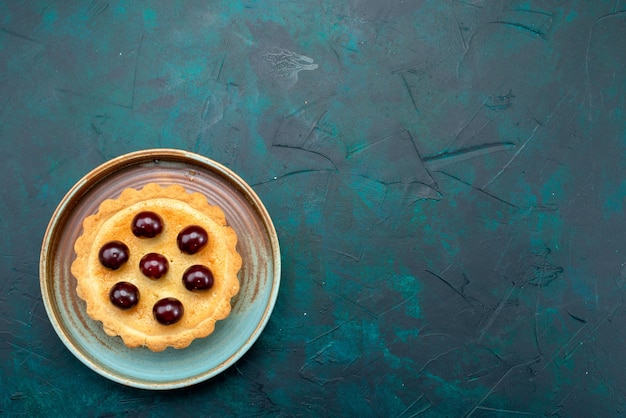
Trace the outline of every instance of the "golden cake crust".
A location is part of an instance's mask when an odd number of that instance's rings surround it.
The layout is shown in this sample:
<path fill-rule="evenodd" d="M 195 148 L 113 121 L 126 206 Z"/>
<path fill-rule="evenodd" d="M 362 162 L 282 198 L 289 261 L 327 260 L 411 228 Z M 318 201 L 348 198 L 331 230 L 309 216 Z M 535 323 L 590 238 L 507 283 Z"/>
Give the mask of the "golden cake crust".
<path fill-rule="evenodd" d="M 236 250 L 237 234 L 228 224 L 221 208 L 209 204 L 203 194 L 189 193 L 181 186 L 175 185 L 165 187 L 152 183 L 139 190 L 126 188 L 117 199 L 109 199 L 102 202 L 96 214 L 86 217 L 83 223 L 83 233 L 75 243 L 76 258 L 70 268 L 77 281 L 77 295 L 86 302 L 87 313 L 92 319 L 102 322 L 104 330 L 108 335 L 121 337 L 125 344 L 131 348 L 145 346 L 153 351 L 162 351 L 168 347 L 185 348 L 195 339 L 205 337 L 213 332 L 216 321 L 227 317 L 231 309 L 231 299 L 239 292 L 239 282 L 237 276 L 242 264 L 242 259 Z M 200 225 L 207 231 L 208 243 L 197 254 L 189 255 L 179 250 L 176 240 L 178 233 L 188 225 Z M 132 233 L 131 224 L 135 215 L 142 211 L 152 211 L 160 215 L 163 220 L 163 231 L 154 238 L 139 238 Z M 153 318 L 152 310 L 155 302 L 164 297 L 175 297 L 183 303 L 184 313 L 180 321 L 170 325 L 162 325 Z M 205 265 L 214 273 L 214 285 L 208 290 L 190 292 L 182 283 L 182 275 L 187 268 L 197 264 Z M 108 269 L 100 263 L 98 253 L 103 244 L 114 240 L 121 241 L 129 248 L 129 260 L 116 270 Z M 110 302 L 109 291 L 113 285 L 121 281 L 130 282 L 138 288 L 140 296 L 138 304 L 127 310 L 119 309 Z M 139 262 L 144 255 L 153 252 L 165 255 L 169 263 L 169 271 L 158 280 L 150 280 L 140 271 Z"/>

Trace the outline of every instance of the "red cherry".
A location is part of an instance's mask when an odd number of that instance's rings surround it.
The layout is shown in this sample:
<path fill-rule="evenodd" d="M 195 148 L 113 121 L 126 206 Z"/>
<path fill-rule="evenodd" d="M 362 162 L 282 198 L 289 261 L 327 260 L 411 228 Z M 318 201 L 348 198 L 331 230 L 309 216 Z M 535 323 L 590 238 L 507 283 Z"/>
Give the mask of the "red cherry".
<path fill-rule="evenodd" d="M 156 320 L 160 323 L 164 325 L 169 325 L 173 324 L 177 322 L 182 318 L 184 311 L 183 305 L 178 299 L 171 297 L 167 297 L 156 302 L 153 308 L 153 314 Z"/>
<path fill-rule="evenodd" d="M 143 256 L 139 264 L 140 269 L 145 276 L 151 279 L 158 279 L 167 273 L 169 266 L 168 260 L 162 255 L 157 253 L 150 253 Z"/>
<path fill-rule="evenodd" d="M 122 242 L 118 241 L 110 241 L 102 246 L 99 252 L 99 259 L 102 265 L 113 270 L 117 270 L 119 268 L 128 260 L 129 256 L 129 250 L 127 246 Z"/>
<path fill-rule="evenodd" d="M 177 237 L 177 244 L 180 250 L 188 254 L 194 254 L 201 250 L 208 242 L 208 236 L 206 231 L 201 227 L 197 225 L 190 225 L 181 230 Z"/>
<path fill-rule="evenodd" d="M 214 277 L 210 269 L 202 265 L 193 265 L 186 270 L 183 275 L 182 281 L 186 288 L 191 291 L 198 290 L 208 290 L 213 286 L 214 282 Z"/>
<path fill-rule="evenodd" d="M 135 306 L 139 301 L 139 291 L 137 287 L 131 283 L 127 282 L 118 282 L 110 289 L 109 296 L 111 302 L 117 307 L 121 309 L 126 310 L 131 308 Z"/>
<path fill-rule="evenodd" d="M 152 238 L 161 233 L 163 228 L 163 220 L 159 215 L 151 211 L 143 211 L 134 216 L 131 226 L 131 230 L 135 236 L 143 238 Z"/>

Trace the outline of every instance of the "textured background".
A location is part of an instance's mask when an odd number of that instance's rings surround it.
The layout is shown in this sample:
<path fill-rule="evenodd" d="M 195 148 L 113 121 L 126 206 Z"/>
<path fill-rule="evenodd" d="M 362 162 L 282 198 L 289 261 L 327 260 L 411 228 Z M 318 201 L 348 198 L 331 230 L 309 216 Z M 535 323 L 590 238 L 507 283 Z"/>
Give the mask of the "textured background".
<path fill-rule="evenodd" d="M 110 416 L 257 415 L 466 416 L 613 416 L 626 411 L 626 363 L 624 359 L 626 262 L 626 0 L 516 0 L 120 1 L 24 1 L 0 0 L 0 197 L 0 412 L 9 415 Z M 282 247 L 283 270 L 281 292 L 273 315 L 262 337 L 236 365 L 210 381 L 185 389 L 157 393 L 124 387 L 100 377 L 77 361 L 54 333 L 42 305 L 38 277 L 38 254 L 47 223 L 60 199 L 79 178 L 104 161 L 127 152 L 152 147 L 173 147 L 198 152 L 231 167 L 256 189 L 274 219 Z"/>

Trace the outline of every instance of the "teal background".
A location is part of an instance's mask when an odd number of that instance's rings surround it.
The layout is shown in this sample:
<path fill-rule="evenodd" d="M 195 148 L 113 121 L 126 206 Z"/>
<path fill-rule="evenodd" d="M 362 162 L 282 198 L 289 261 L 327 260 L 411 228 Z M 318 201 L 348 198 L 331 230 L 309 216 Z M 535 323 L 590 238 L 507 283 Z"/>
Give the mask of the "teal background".
<path fill-rule="evenodd" d="M 9 416 L 373 416 L 615 416 L 624 413 L 626 397 L 625 327 L 626 241 L 626 89 L 626 2 L 622 0 L 519 1 L 507 0 L 188 1 L 20 1 L 0 0 L 0 238 L 0 412 Z M 48 321 L 39 290 L 39 251 L 47 223 L 59 201 L 77 180 L 99 164 L 124 153 L 154 147 L 180 148 L 208 156 L 236 171 L 260 195 L 273 219 L 281 242 L 283 275 L 275 311 L 260 339 L 236 365 L 212 380 L 189 388 L 158 393 L 125 387 L 107 380 L 83 366 L 62 344 Z"/>

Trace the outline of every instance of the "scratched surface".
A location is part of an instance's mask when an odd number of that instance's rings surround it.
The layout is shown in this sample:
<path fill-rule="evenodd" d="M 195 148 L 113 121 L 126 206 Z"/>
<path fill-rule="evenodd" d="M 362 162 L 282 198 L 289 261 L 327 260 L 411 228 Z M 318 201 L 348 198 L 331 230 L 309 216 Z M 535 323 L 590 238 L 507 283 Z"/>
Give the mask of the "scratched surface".
<path fill-rule="evenodd" d="M 626 0 L 440 0 L 208 1 L 4 1 L 0 2 L 0 139 L 2 146 L 0 219 L 0 414 L 11 416 L 182 416 L 187 414 L 261 416 L 614 416 L 626 411 L 626 308 L 624 304 L 626 277 Z M 78 179 L 97 165 L 123 153 L 151 147 L 176 147 L 207 155 L 235 170 L 258 191 L 275 222 L 282 246 L 282 288 L 274 313 L 258 343 L 233 367 L 213 380 L 186 389 L 155 393 L 124 387 L 94 374 L 70 354 L 53 331 L 42 305 L 38 280 L 38 253 L 47 222 L 60 199 Z"/>

